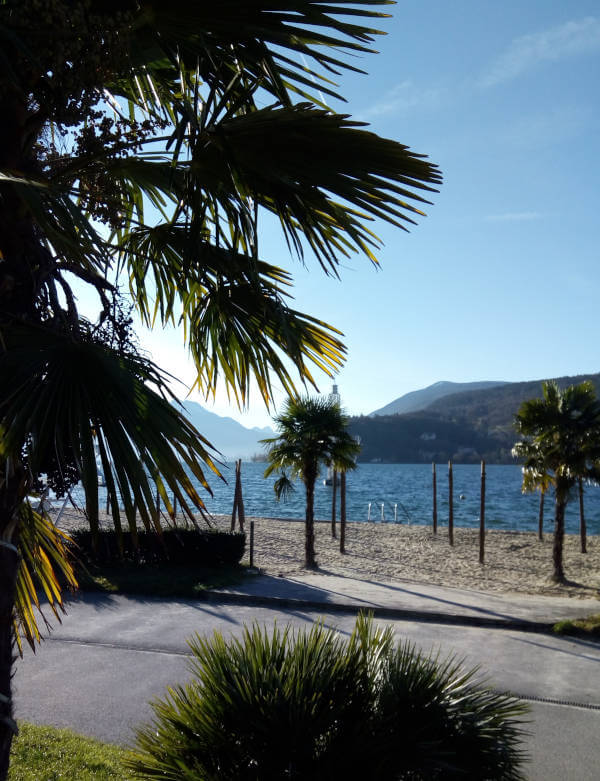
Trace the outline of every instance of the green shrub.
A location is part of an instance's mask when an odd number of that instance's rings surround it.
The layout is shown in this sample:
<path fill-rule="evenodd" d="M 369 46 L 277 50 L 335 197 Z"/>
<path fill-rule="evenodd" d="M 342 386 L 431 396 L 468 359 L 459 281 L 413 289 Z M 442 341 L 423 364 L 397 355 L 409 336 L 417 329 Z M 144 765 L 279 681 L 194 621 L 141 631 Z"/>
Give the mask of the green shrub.
<path fill-rule="evenodd" d="M 586 617 L 577 619 L 567 619 L 557 622 L 553 627 L 553 631 L 557 634 L 562 634 L 583 637 L 590 639 L 600 638 L 600 613 Z"/>
<path fill-rule="evenodd" d="M 193 679 L 187 686 L 170 689 L 165 700 L 154 703 L 155 722 L 138 730 L 137 747 L 128 763 L 143 779 L 224 781 L 266 781 L 290 778 L 314 781 L 344 779 L 519 779 L 524 755 L 520 748 L 522 719 L 527 708 L 515 699 L 476 685 L 472 673 L 463 673 L 457 661 L 426 658 L 408 643 L 395 648 L 391 630 L 377 630 L 368 619 L 360 618 L 349 641 L 320 625 L 308 630 L 245 628 L 242 639 L 225 640 L 217 632 L 210 640 L 196 636 L 191 642 Z"/>
<path fill-rule="evenodd" d="M 185 565 L 201 564 L 206 565 L 234 565 L 239 563 L 244 555 L 245 543 L 245 534 L 238 532 L 232 533 L 212 530 L 180 529 L 165 529 L 160 536 L 154 532 L 139 531 L 138 536 L 138 544 L 136 549 L 130 532 L 122 532 L 122 552 L 119 546 L 119 539 L 116 532 L 112 530 L 99 530 L 97 544 L 94 549 L 92 533 L 86 530 L 75 531 L 72 536 L 79 549 L 83 559 L 89 563 L 108 563 L 120 560 L 153 563 L 167 561 L 172 564 Z"/>

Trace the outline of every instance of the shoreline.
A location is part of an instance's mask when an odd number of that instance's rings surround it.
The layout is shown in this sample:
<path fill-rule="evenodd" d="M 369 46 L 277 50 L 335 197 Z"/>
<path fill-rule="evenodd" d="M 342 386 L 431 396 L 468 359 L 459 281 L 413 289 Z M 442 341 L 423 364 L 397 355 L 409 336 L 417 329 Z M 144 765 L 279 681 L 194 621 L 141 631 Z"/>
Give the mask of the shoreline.
<path fill-rule="evenodd" d="M 587 554 L 580 553 L 580 535 L 565 534 L 564 567 L 568 583 L 560 586 L 551 582 L 553 534 L 545 533 L 543 542 L 538 541 L 536 532 L 501 530 L 485 530 L 485 564 L 479 565 L 479 529 L 459 526 L 454 529 L 455 546 L 449 546 L 447 526 L 440 526 L 435 536 L 430 525 L 351 521 L 346 525 L 346 554 L 339 553 L 339 540 L 331 537 L 331 520 L 315 521 L 315 550 L 320 572 L 366 581 L 423 583 L 495 593 L 511 593 L 562 596 L 577 598 L 599 598 L 600 613 L 600 535 L 587 535 Z M 304 574 L 304 521 L 300 519 L 279 519 L 247 516 L 245 529 L 247 536 L 245 561 L 248 561 L 250 521 L 254 521 L 254 564 L 260 571 L 273 576 L 296 576 Z M 61 519 L 59 526 L 66 531 L 87 525 L 83 513 L 70 509 Z M 213 515 L 212 520 L 220 530 L 230 530 L 231 515 Z M 101 513 L 101 526 L 112 526 L 106 515 Z"/>

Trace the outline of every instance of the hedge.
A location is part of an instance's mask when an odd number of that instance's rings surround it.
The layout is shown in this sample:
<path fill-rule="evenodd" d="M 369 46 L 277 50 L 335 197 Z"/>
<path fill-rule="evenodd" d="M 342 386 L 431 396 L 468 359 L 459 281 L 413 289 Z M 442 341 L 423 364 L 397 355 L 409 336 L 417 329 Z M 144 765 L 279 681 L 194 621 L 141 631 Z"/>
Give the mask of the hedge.
<path fill-rule="evenodd" d="M 71 535 L 79 550 L 79 556 L 91 563 L 111 563 L 117 561 L 132 561 L 144 563 L 166 562 L 183 565 L 237 565 L 244 555 L 246 535 L 240 532 L 226 532 L 213 530 L 173 529 L 164 530 L 159 536 L 156 532 L 139 531 L 137 549 L 133 543 L 130 531 L 122 533 L 122 551 L 119 544 L 119 538 L 115 530 L 99 530 L 95 546 L 92 532 L 87 530 L 76 531 Z"/>

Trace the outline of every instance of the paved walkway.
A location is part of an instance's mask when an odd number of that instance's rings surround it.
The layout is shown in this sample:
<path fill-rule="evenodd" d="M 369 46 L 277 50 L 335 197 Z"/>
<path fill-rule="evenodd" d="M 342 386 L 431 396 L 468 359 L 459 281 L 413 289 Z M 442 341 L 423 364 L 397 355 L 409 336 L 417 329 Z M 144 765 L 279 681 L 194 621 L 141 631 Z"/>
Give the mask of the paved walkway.
<path fill-rule="evenodd" d="M 216 630 L 227 636 L 238 636 L 251 622 L 307 627 L 320 620 L 347 636 L 354 628 L 354 612 L 364 608 L 387 620 L 398 638 L 413 643 L 427 653 L 455 654 L 469 667 L 481 665 L 491 685 L 502 691 L 509 691 L 531 701 L 533 719 L 525 744 L 532 761 L 525 770 L 528 781 L 596 781 L 600 764 L 600 695 L 599 684 L 600 646 L 586 640 L 527 634 L 527 630 L 547 631 L 550 624 L 561 618 L 600 612 L 600 602 L 493 594 L 413 583 L 361 581 L 322 573 L 282 578 L 259 574 L 239 586 L 210 593 L 205 600 L 165 600 L 95 593 L 82 594 L 68 605 L 68 614 L 35 656 L 27 650 L 25 660 L 17 662 L 14 683 L 16 717 L 33 722 L 65 727 L 115 743 L 131 743 L 136 725 L 153 719 L 149 702 L 165 695 L 165 688 L 189 681 L 189 647 L 186 641 L 196 631 L 206 637 Z"/>
<path fill-rule="evenodd" d="M 308 573 L 291 577 L 280 577 L 264 574 L 246 578 L 240 585 L 215 590 L 208 593 L 206 598 L 221 602 L 226 601 L 239 604 L 272 606 L 282 608 L 325 609 L 329 612 L 355 612 L 359 610 L 371 611 L 377 616 L 402 620 L 414 620 L 453 624 L 539 631 L 549 631 L 552 625 L 562 619 L 583 617 L 600 612 L 600 599 L 577 599 L 517 594 L 501 594 L 399 581 L 392 582 L 360 580 L 322 572 Z"/>

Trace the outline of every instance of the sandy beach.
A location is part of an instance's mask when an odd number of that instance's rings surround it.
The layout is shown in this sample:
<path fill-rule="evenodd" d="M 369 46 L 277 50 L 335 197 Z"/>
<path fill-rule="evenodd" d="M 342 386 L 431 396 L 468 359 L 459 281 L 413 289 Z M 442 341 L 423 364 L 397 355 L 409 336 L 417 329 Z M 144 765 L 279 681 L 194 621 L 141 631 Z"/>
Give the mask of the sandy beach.
<path fill-rule="evenodd" d="M 575 597 L 600 597 L 600 535 L 588 536 L 587 554 L 580 553 L 579 535 L 565 535 L 564 568 L 569 583 L 559 586 L 550 581 L 552 566 L 552 533 L 545 533 L 543 542 L 538 541 L 536 533 L 497 531 L 486 531 L 485 564 L 479 565 L 479 533 L 477 529 L 455 528 L 453 548 L 448 543 L 447 527 L 441 527 L 435 536 L 430 526 L 352 522 L 347 524 L 345 556 L 339 552 L 339 539 L 332 539 L 330 522 L 317 522 L 315 546 L 320 572 L 367 580 L 420 582 L 492 592 L 512 592 Z M 262 571 L 277 576 L 301 574 L 304 557 L 304 522 L 262 518 L 255 518 L 254 564 Z M 59 525 L 67 531 L 85 523 L 82 514 L 69 511 L 63 517 Z M 219 528 L 229 529 L 230 517 L 217 515 L 213 520 Z M 249 533 L 251 519 L 247 518 L 245 530 Z"/>
<path fill-rule="evenodd" d="M 600 540 L 598 536 L 588 537 L 587 554 L 580 553 L 579 535 L 566 535 L 564 551 L 564 567 L 569 583 L 560 587 L 549 580 L 552 569 L 552 534 L 546 534 L 542 543 L 534 533 L 491 531 L 486 532 L 485 564 L 479 565 L 479 532 L 475 529 L 455 529 L 453 548 L 448 543 L 447 527 L 441 528 L 435 536 L 431 527 L 373 523 L 348 523 L 346 534 L 346 555 L 339 553 L 339 539 L 332 539 L 330 523 L 320 522 L 316 524 L 316 555 L 320 570 L 326 573 L 367 580 L 424 582 L 433 584 L 493 592 L 513 592 L 576 597 L 600 597 Z M 272 575 L 301 574 L 304 551 L 304 522 L 256 518 L 255 523 L 255 565 Z"/>

